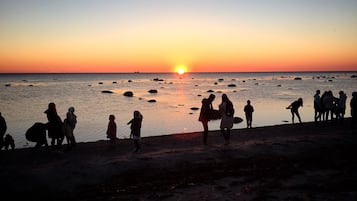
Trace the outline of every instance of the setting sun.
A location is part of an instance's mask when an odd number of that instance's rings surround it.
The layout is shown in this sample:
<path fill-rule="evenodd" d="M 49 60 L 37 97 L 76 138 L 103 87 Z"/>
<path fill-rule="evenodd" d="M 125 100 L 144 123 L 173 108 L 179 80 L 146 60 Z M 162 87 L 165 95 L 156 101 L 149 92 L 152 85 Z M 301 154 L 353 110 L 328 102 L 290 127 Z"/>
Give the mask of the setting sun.
<path fill-rule="evenodd" d="M 183 75 L 187 70 L 187 67 L 184 65 L 180 65 L 176 66 L 175 72 L 176 71 L 179 75 Z"/>

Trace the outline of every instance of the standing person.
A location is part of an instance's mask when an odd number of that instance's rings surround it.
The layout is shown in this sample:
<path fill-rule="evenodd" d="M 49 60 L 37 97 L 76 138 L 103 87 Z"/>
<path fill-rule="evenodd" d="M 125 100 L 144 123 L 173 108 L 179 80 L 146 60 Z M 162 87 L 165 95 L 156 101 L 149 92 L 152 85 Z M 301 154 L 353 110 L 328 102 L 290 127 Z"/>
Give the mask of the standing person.
<path fill-rule="evenodd" d="M 352 121 L 351 119 L 352 134 L 356 134 L 357 120 L 357 92 L 353 92 L 352 94 L 352 98 L 350 102 L 351 111 Z"/>
<path fill-rule="evenodd" d="M 15 143 L 13 138 L 10 134 L 6 134 L 4 142 L 5 144 L 5 148 L 7 151 L 10 146 L 13 151 L 15 147 Z"/>
<path fill-rule="evenodd" d="M 316 90 L 316 92 L 314 96 L 314 109 L 315 113 L 314 118 L 315 123 L 317 123 L 318 120 L 321 121 L 321 112 L 322 108 L 321 107 L 321 103 L 320 90 Z"/>
<path fill-rule="evenodd" d="M 70 107 L 69 109 L 68 107 L 68 111 L 66 115 L 66 119 L 64 121 L 64 130 L 67 141 L 68 148 L 76 146 L 76 142 L 73 131 L 74 131 L 77 122 L 77 118 L 75 114 L 74 113 L 75 110 L 74 107 Z"/>
<path fill-rule="evenodd" d="M 140 138 L 141 140 L 141 127 L 143 118 L 142 114 L 138 111 L 134 111 L 133 115 L 133 119 L 130 120 L 127 124 L 127 125 L 131 124 L 130 129 L 131 129 L 131 133 L 130 136 L 132 136 L 134 140 L 135 151 L 133 152 L 137 153 L 141 151 Z"/>
<path fill-rule="evenodd" d="M 328 91 L 324 97 L 322 101 L 324 106 L 325 112 L 325 121 L 329 121 L 328 120 L 329 113 L 331 113 L 331 120 L 333 120 L 333 115 L 334 103 L 334 99 L 335 99 L 333 95 L 332 91 Z"/>
<path fill-rule="evenodd" d="M 208 98 L 204 98 L 201 102 L 202 104 L 200 112 L 199 121 L 201 121 L 204 129 L 203 136 L 203 141 L 204 145 L 207 145 L 208 127 L 208 121 L 210 121 L 210 117 L 213 110 L 212 102 L 214 101 L 215 97 L 215 95 L 214 94 L 210 94 Z"/>
<path fill-rule="evenodd" d="M 340 120 L 342 124 L 344 120 L 345 111 L 346 109 L 346 105 L 347 95 L 343 92 L 345 91 L 340 91 L 339 93 L 339 97 L 337 105 L 337 116 Z"/>
<path fill-rule="evenodd" d="M 254 109 L 252 105 L 251 106 L 251 101 L 249 100 L 247 100 L 247 104 L 244 108 L 245 115 L 247 123 L 247 128 L 252 128 L 252 115 L 254 111 Z"/>
<path fill-rule="evenodd" d="M 7 130 L 7 126 L 5 118 L 2 115 L 0 111 L 0 151 L 5 144 L 3 143 L 5 143 L 4 140 L 4 136 Z"/>
<path fill-rule="evenodd" d="M 115 122 L 115 116 L 113 115 L 109 115 L 109 120 L 108 127 L 106 132 L 107 136 L 107 138 L 109 138 L 111 143 L 114 144 L 115 144 L 116 139 L 117 127 L 116 123 Z"/>
<path fill-rule="evenodd" d="M 301 105 L 301 107 L 303 106 L 303 102 L 302 98 L 299 98 L 299 99 L 290 104 L 286 109 L 290 109 L 291 110 L 292 118 L 292 122 L 294 125 L 294 116 L 296 115 L 298 118 L 300 123 L 302 123 L 301 120 L 298 110 Z"/>
<path fill-rule="evenodd" d="M 233 126 L 234 121 L 233 117 L 234 113 L 234 107 L 232 103 L 229 99 L 226 94 L 223 94 L 222 97 L 222 102 L 219 106 L 219 111 L 221 115 L 221 119 L 220 128 L 221 132 L 224 137 L 225 141 L 225 144 L 227 145 L 229 144 L 230 136 L 230 132 Z"/>
<path fill-rule="evenodd" d="M 60 149 L 61 147 L 64 136 L 63 129 L 63 124 L 61 119 L 57 113 L 56 107 L 55 103 L 51 102 L 50 104 L 49 102 L 48 109 L 43 113 L 46 113 L 48 121 L 47 125 L 48 127 L 48 137 L 52 139 L 51 142 L 52 149 Z M 56 147 L 55 148 L 56 141 L 57 143 Z"/>

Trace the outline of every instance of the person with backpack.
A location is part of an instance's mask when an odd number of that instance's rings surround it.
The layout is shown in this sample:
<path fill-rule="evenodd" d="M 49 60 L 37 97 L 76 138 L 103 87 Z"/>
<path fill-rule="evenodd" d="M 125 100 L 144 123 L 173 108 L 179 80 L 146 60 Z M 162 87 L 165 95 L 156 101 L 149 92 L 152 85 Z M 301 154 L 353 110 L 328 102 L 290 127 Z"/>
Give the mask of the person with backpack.
<path fill-rule="evenodd" d="M 230 140 L 230 132 L 233 126 L 234 120 L 233 115 L 234 117 L 234 110 L 233 103 L 231 102 L 226 94 L 223 94 L 222 97 L 222 101 L 220 105 L 219 106 L 219 110 L 221 115 L 221 119 L 220 128 L 222 134 L 225 140 L 225 145 L 228 145 Z"/>

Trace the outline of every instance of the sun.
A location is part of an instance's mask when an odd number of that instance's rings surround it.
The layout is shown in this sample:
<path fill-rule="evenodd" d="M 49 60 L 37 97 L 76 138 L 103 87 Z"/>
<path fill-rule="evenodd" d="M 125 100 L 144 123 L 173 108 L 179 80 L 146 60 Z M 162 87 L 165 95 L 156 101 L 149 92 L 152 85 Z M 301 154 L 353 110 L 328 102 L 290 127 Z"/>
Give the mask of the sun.
<path fill-rule="evenodd" d="M 186 74 L 184 73 L 187 71 L 187 67 L 184 65 L 177 65 L 175 68 L 175 72 L 176 72 L 180 75 Z"/>

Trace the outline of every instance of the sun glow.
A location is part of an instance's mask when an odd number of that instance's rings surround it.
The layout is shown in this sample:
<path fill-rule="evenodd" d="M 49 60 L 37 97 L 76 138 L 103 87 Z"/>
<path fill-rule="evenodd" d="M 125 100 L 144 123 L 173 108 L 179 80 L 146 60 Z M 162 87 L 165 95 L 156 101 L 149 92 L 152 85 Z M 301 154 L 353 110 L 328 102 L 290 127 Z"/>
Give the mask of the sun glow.
<path fill-rule="evenodd" d="M 175 69 L 175 73 L 176 71 L 179 75 L 183 75 L 186 71 L 187 73 L 187 67 L 184 65 L 177 65 Z"/>

